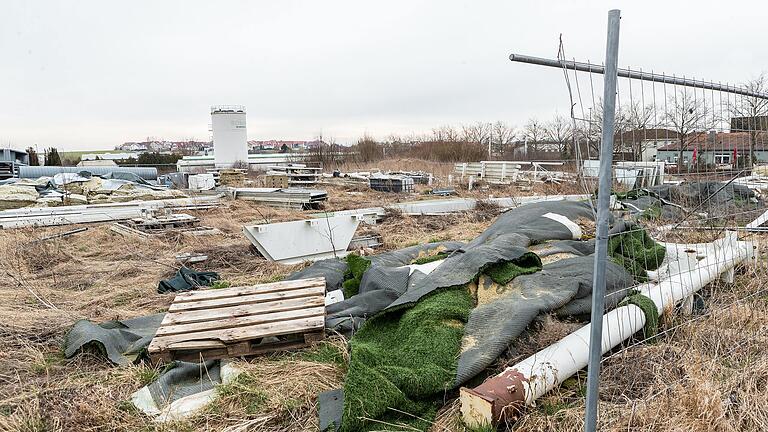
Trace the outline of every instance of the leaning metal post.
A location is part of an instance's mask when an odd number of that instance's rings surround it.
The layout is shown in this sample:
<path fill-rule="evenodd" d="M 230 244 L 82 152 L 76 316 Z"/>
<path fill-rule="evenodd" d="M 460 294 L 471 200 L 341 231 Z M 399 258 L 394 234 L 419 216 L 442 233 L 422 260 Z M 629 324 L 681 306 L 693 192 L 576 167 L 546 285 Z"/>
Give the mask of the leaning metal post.
<path fill-rule="evenodd" d="M 609 223 L 609 209 L 612 184 L 612 161 L 617 81 L 620 10 L 610 10 L 608 16 L 607 41 L 605 63 L 602 142 L 600 153 L 599 185 L 597 209 L 597 219 L 594 275 L 592 295 L 591 325 L 589 352 L 585 426 L 585 432 L 596 432 L 600 364 L 602 353 L 602 321 L 604 312 L 605 280 Z"/>

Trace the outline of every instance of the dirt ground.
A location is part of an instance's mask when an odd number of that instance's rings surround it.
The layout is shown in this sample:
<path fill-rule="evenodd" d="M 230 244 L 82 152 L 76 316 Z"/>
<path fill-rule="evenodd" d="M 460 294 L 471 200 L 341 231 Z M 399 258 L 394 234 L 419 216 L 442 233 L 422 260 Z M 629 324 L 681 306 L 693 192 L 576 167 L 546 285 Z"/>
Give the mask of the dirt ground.
<path fill-rule="evenodd" d="M 210 258 L 195 268 L 216 271 L 234 286 L 278 280 L 301 267 L 271 263 L 258 256 L 242 234 L 242 225 L 303 219 L 305 212 L 271 208 L 242 201 L 226 201 L 222 208 L 195 212 L 202 224 L 220 229 L 220 235 L 194 237 L 176 233 L 147 238 L 126 237 L 110 230 L 108 225 L 88 225 L 88 230 L 65 238 L 34 243 L 35 239 L 72 229 L 73 226 L 0 231 L 0 338 L 0 431 L 188 431 L 197 430 L 256 431 L 317 431 L 316 393 L 340 386 L 343 381 L 344 340 L 333 339 L 310 353 L 276 354 L 243 362 L 249 381 L 227 388 L 222 399 L 202 414 L 182 423 L 158 425 L 133 408 L 129 401 L 130 394 L 156 377 L 158 371 L 147 365 L 116 367 L 97 355 L 83 353 L 69 360 L 63 357 L 61 347 L 65 333 L 79 318 L 97 322 L 135 317 L 167 310 L 174 295 L 156 293 L 158 280 L 171 276 L 179 266 L 173 256 L 185 252 L 203 252 Z M 705 289 L 705 308 L 692 317 L 663 320 L 662 335 L 652 343 L 633 342 L 605 358 L 601 389 L 601 423 L 606 431 L 666 431 L 703 430 L 726 431 L 768 430 L 768 294 L 763 287 L 768 266 L 762 261 L 738 273 L 734 284 L 719 283 Z M 495 210 L 485 207 L 478 211 L 439 217 L 412 217 L 394 214 L 379 225 L 359 230 L 382 235 L 384 251 L 437 240 L 471 240 L 494 220 Z M 578 375 L 526 412 L 510 429 L 522 431 L 581 430 L 583 414 L 584 377 Z M 329 193 L 328 211 L 378 206 L 388 203 L 430 198 L 421 185 L 415 194 L 376 193 L 358 185 L 321 185 Z M 516 343 L 517 356 L 499 360 L 498 369 L 546 346 L 582 324 L 543 319 L 527 339 Z M 483 189 L 472 191 L 459 190 L 459 195 L 481 198 L 539 193 L 583 193 L 572 187 L 535 185 L 529 189 L 502 187 Z M 446 394 L 447 404 L 433 427 L 433 431 L 463 431 L 454 394 Z M 329 354 L 342 356 L 341 364 L 322 360 Z M 442 173 L 450 168 L 432 167 Z"/>

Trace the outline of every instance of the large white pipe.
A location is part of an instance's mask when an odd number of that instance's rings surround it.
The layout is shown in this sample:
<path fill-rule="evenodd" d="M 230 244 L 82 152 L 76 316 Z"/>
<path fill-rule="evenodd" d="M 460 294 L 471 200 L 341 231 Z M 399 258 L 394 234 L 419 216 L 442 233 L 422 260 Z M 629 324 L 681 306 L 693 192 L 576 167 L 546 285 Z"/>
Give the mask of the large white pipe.
<path fill-rule="evenodd" d="M 554 344 L 527 358 L 473 389 L 461 388 L 461 409 L 464 421 L 471 427 L 495 423 L 503 417 L 509 419 L 525 405 L 531 405 L 537 399 L 586 366 L 588 362 L 590 323 Z M 676 274 L 655 284 L 646 284 L 640 287 L 640 293 L 652 299 L 660 314 L 667 307 L 675 304 L 716 279 L 719 275 L 732 269 L 741 262 L 754 256 L 755 243 L 737 241 L 735 233 L 729 232 L 726 237 L 711 244 L 706 248 L 708 255 L 691 270 Z M 602 350 L 604 354 L 645 327 L 646 317 L 641 308 L 632 303 L 612 310 L 603 316 Z"/>

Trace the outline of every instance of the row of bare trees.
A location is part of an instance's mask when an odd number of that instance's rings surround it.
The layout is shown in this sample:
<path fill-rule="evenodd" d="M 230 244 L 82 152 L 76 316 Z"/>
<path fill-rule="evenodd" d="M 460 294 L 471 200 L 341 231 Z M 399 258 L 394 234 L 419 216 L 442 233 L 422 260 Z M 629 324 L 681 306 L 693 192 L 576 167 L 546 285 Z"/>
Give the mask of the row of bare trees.
<path fill-rule="evenodd" d="M 584 159 L 598 155 L 602 134 L 603 112 L 602 101 L 597 101 L 583 119 L 557 114 L 546 120 L 531 118 L 519 128 L 503 121 L 474 123 L 455 126 L 446 125 L 432 129 L 430 133 L 419 135 L 391 135 L 381 141 L 365 135 L 353 147 L 331 146 L 316 151 L 334 155 L 347 154 L 342 159 L 352 158 L 358 162 L 369 162 L 388 157 L 409 157 L 446 162 L 475 161 L 493 158 L 516 159 L 540 158 L 544 152 L 562 159 L 572 159 L 578 149 Z M 754 97 L 738 97 L 725 103 L 716 104 L 700 90 L 678 87 L 655 105 L 631 101 L 616 108 L 614 144 L 617 152 L 637 160 L 642 158 L 646 145 L 657 145 L 660 139 L 674 144 L 679 154 L 677 163 L 682 164 L 684 151 L 690 151 L 693 143 L 701 140 L 707 132 L 730 129 L 729 120 L 741 118 L 738 129 L 750 133 L 750 160 L 754 159 L 756 142 L 768 125 L 763 125 L 768 115 L 768 100 Z M 743 85 L 750 90 L 764 94 L 768 89 L 768 78 L 761 76 Z"/>

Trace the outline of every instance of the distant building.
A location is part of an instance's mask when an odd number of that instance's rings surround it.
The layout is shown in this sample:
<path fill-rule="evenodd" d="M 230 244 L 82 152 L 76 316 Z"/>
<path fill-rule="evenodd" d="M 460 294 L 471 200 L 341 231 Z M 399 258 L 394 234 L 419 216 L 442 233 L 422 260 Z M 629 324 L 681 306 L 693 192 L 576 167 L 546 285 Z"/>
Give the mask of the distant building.
<path fill-rule="evenodd" d="M 665 129 L 655 129 L 635 129 L 629 130 L 617 135 L 614 139 L 614 147 L 624 153 L 632 155 L 634 159 L 648 162 L 657 160 L 658 149 L 677 142 L 679 134 L 673 130 Z"/>
<path fill-rule="evenodd" d="M 693 134 L 686 139 L 683 150 L 683 165 L 692 166 L 694 149 L 696 149 L 697 159 L 702 163 L 718 165 L 731 165 L 735 162 L 733 158 L 735 154 L 739 158 L 749 156 L 751 138 L 751 132 L 716 132 L 712 131 Z M 657 159 L 673 163 L 678 163 L 680 145 L 679 139 L 657 149 Z M 754 156 L 758 162 L 768 162 L 768 133 L 761 132 L 756 137 Z"/>
<path fill-rule="evenodd" d="M 291 151 L 302 151 L 317 148 L 321 145 L 327 145 L 325 142 L 318 140 L 307 141 L 303 140 L 250 140 L 248 143 L 250 153 L 257 153 L 261 151 L 279 151 L 285 147 Z"/>
<path fill-rule="evenodd" d="M 202 150 L 206 147 L 213 144 L 208 141 L 197 141 L 191 140 L 183 141 L 149 140 L 142 142 L 126 142 L 116 147 L 115 150 L 137 153 L 152 152 L 163 153 L 161 152 L 188 154 L 193 154 Z"/>
<path fill-rule="evenodd" d="M 124 160 L 132 158 L 137 159 L 140 153 L 99 153 L 87 154 L 81 154 L 81 161 L 109 160 Z"/>
<path fill-rule="evenodd" d="M 117 167 L 118 165 L 112 160 L 106 159 L 108 160 L 101 159 L 96 160 L 82 160 L 76 165 L 79 167 Z"/>
<path fill-rule="evenodd" d="M 29 165 L 29 156 L 26 151 L 17 150 L 9 148 L 0 149 L 0 179 L 4 179 L 12 177 L 15 175 L 18 166 L 23 165 Z"/>
<path fill-rule="evenodd" d="M 730 130 L 733 132 L 758 131 L 768 131 L 768 116 L 758 116 L 754 117 L 732 117 L 730 123 Z"/>

